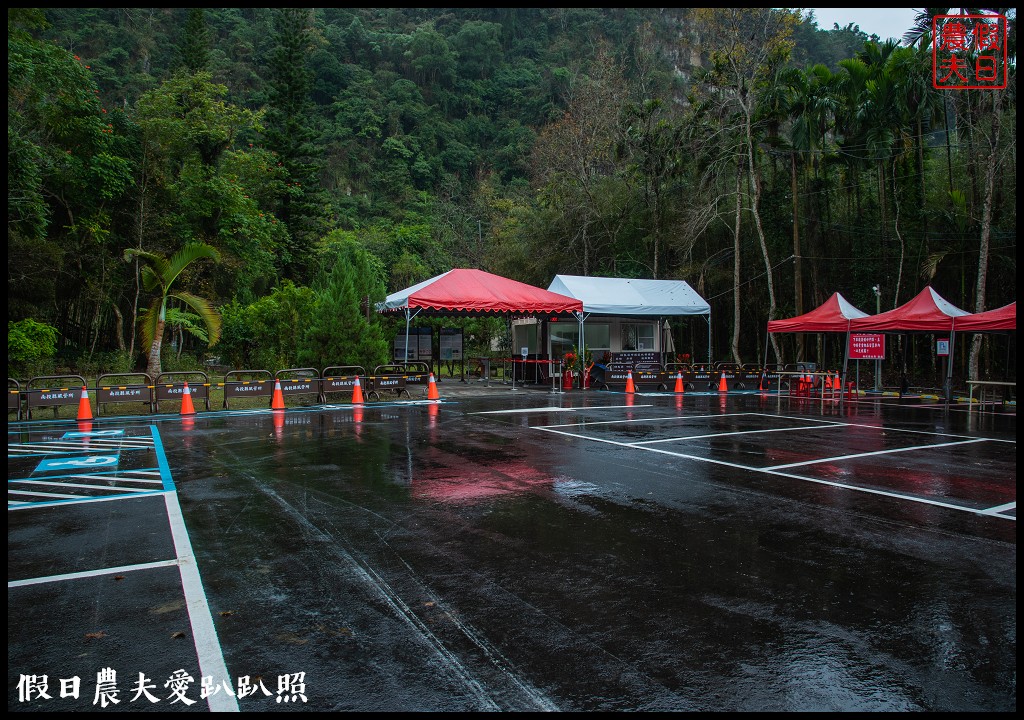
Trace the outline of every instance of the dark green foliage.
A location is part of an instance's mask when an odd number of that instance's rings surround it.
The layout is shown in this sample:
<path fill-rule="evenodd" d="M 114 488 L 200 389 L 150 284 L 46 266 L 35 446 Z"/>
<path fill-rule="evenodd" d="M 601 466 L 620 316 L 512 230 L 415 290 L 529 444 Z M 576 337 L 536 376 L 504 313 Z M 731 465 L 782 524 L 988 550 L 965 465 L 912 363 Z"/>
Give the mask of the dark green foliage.
<path fill-rule="evenodd" d="M 284 169 L 285 183 L 276 199 L 275 213 L 290 230 L 290 241 L 286 252 L 281 253 L 280 262 L 287 276 L 302 279 L 312 246 L 324 229 L 323 209 L 324 195 L 318 181 L 323 158 L 317 147 L 319 140 L 313 124 L 311 97 L 312 75 L 307 64 L 311 43 L 311 15 L 308 9 L 286 8 L 275 10 L 276 45 L 269 58 L 270 86 L 268 101 L 266 142 L 269 149 L 276 154 Z"/>
<path fill-rule="evenodd" d="M 314 290 L 297 286 L 286 280 L 264 297 L 246 306 L 234 301 L 222 308 L 223 326 L 217 349 L 223 363 L 234 369 L 262 369 L 271 371 L 298 366 L 296 339 L 303 335 L 316 300 Z"/>
<path fill-rule="evenodd" d="M 191 8 L 188 12 L 188 17 L 182 34 L 181 47 L 182 64 L 189 73 L 194 73 L 208 70 L 210 58 L 210 36 L 204 15 L 204 11 L 200 8 Z"/>
<path fill-rule="evenodd" d="M 792 211 L 797 211 L 805 311 L 837 290 L 866 311 L 873 308 L 872 284 L 885 287 L 887 308 L 905 301 L 928 282 L 955 304 L 973 310 L 992 104 L 991 93 L 936 93 L 929 88 L 930 52 L 870 44 L 856 27 L 819 29 L 807 20 L 795 23 L 792 48 L 779 46 L 772 72 L 753 73 L 743 92 L 759 100 L 751 129 L 766 253 L 753 224 L 749 176 L 741 183 L 740 280 L 733 280 L 736 157 L 743 136 L 735 114 L 702 89 L 701 75 L 722 48 L 701 9 L 597 8 L 51 8 L 9 10 L 8 318 L 37 318 L 57 327 L 60 360 L 139 351 L 131 326 L 146 299 L 136 294 L 135 266 L 119 260 L 127 247 L 169 256 L 196 240 L 217 248 L 224 262 L 196 271 L 188 281 L 225 311 L 225 348 L 237 315 L 236 361 L 296 365 L 298 346 L 268 347 L 259 326 L 285 306 L 302 313 L 296 293 L 315 290 L 339 304 L 352 293 L 334 273 L 336 258 L 323 256 L 324 238 L 351 240 L 381 259 L 381 287 L 393 291 L 454 267 L 479 267 L 545 287 L 556 272 L 684 278 L 711 300 L 715 356 L 722 357 L 731 330 L 733 285 L 741 285 L 742 352 L 760 356 L 768 303 L 763 255 L 772 259 L 778 312 L 796 310 Z M 1006 99 L 992 214 L 989 306 L 1015 299 L 1015 174 L 1015 77 Z"/>
<path fill-rule="evenodd" d="M 388 345 L 373 306 L 384 299 L 383 271 L 378 260 L 352 240 L 339 235 L 326 238 L 320 257 L 327 269 L 315 286 L 315 300 L 306 321 L 299 345 L 298 359 L 301 365 L 322 369 L 330 366 L 353 365 L 362 366 L 370 373 L 374 367 L 387 361 Z"/>
<path fill-rule="evenodd" d="M 51 358 L 55 353 L 58 333 L 56 328 L 48 324 L 38 322 L 30 317 L 18 322 L 8 322 L 8 361 L 13 367 L 23 368 L 34 362 L 44 358 Z"/>

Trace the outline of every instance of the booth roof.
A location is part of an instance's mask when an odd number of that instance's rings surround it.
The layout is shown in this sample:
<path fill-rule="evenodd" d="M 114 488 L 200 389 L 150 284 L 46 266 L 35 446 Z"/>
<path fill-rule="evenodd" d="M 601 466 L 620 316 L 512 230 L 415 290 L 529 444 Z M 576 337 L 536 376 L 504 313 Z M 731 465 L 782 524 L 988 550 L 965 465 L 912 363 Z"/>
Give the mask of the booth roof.
<path fill-rule="evenodd" d="M 379 312 L 410 310 L 419 310 L 437 314 L 556 314 L 582 311 L 582 303 L 570 297 L 476 269 L 454 269 L 391 295 L 376 306 Z"/>
<path fill-rule="evenodd" d="M 806 333 L 833 332 L 840 332 L 844 333 L 848 331 L 852 320 L 869 316 L 851 304 L 836 291 L 827 301 L 817 308 L 807 313 L 792 318 L 769 321 L 767 328 L 769 333 L 795 332 Z"/>
<path fill-rule="evenodd" d="M 970 314 L 948 302 L 929 286 L 908 302 L 892 310 L 868 317 L 851 320 L 850 329 L 854 333 L 871 332 L 947 332 L 960 329 L 959 322 L 954 321 Z"/>
<path fill-rule="evenodd" d="M 710 305 L 684 281 L 675 280 L 632 279 L 563 275 L 556 275 L 547 290 L 574 298 L 582 302 L 584 312 L 599 315 L 636 316 L 710 315 Z"/>
<path fill-rule="evenodd" d="M 991 310 L 968 315 L 956 320 L 956 331 L 973 332 L 983 332 L 1016 330 L 1016 302 Z"/>

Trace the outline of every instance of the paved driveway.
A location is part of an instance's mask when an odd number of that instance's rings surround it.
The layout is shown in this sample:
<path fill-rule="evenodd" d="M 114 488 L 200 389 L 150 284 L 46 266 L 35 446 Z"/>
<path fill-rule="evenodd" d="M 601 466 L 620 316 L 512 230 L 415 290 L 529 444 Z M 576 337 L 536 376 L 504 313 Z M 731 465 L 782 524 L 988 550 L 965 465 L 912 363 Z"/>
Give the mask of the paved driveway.
<path fill-rule="evenodd" d="M 836 405 L 750 394 L 627 395 L 599 392 L 558 394 L 496 387 L 485 395 L 442 387 L 442 404 L 410 402 L 249 412 L 201 413 L 197 418 L 105 418 L 89 428 L 47 422 L 9 424 L 9 710 L 281 710 L 746 710 L 1016 710 L 1015 417 L 877 401 Z"/>

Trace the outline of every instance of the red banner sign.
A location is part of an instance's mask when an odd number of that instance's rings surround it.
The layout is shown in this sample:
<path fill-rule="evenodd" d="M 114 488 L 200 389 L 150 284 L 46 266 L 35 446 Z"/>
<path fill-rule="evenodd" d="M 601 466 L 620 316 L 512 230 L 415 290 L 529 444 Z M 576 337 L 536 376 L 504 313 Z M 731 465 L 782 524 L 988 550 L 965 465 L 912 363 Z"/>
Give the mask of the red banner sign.
<path fill-rule="evenodd" d="M 885 359 L 885 334 L 868 334 L 860 333 L 850 335 L 849 351 L 848 354 L 849 359 L 858 360 L 862 359 L 871 360 L 878 360 Z"/>

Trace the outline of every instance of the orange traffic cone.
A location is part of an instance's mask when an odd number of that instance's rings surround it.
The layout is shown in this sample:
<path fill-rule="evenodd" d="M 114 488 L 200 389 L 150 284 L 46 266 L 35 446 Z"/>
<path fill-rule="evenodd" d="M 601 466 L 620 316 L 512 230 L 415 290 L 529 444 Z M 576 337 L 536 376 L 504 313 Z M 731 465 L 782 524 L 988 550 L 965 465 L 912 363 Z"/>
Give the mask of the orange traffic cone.
<path fill-rule="evenodd" d="M 358 375 L 356 375 L 354 381 L 352 399 L 352 403 L 360 405 L 364 403 L 364 400 L 360 382 Z"/>
<path fill-rule="evenodd" d="M 720 375 L 720 380 L 718 390 L 720 392 L 727 392 L 728 390 L 727 382 L 725 376 L 724 370 Z"/>
<path fill-rule="evenodd" d="M 194 415 L 196 412 L 193 403 L 190 390 L 187 381 L 184 384 L 183 397 L 180 415 Z"/>
<path fill-rule="evenodd" d="M 681 376 L 681 372 L 677 372 L 677 377 L 675 383 L 674 392 L 678 394 L 684 393 L 684 386 L 683 381 Z"/>
<path fill-rule="evenodd" d="M 283 392 L 279 378 L 275 380 L 275 387 L 273 393 L 271 410 L 285 410 L 285 406 L 283 396 Z"/>
<path fill-rule="evenodd" d="M 364 417 L 364 409 L 362 405 L 358 404 L 353 407 L 353 417 L 352 415 L 354 431 L 357 440 L 359 440 L 361 436 Z"/>
<path fill-rule="evenodd" d="M 83 386 L 78 411 L 77 420 L 92 420 L 93 418 L 90 402 L 86 386 Z"/>
<path fill-rule="evenodd" d="M 625 393 L 635 393 L 635 388 L 633 379 L 631 371 L 628 371 L 627 376 L 625 388 Z"/>
<path fill-rule="evenodd" d="M 274 412 L 273 417 L 274 435 L 278 441 L 282 440 L 285 421 L 285 414 L 282 412 Z"/>
<path fill-rule="evenodd" d="M 428 391 L 427 398 L 430 400 L 439 400 L 440 398 L 433 373 L 430 373 L 429 378 Z"/>

